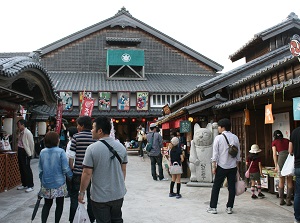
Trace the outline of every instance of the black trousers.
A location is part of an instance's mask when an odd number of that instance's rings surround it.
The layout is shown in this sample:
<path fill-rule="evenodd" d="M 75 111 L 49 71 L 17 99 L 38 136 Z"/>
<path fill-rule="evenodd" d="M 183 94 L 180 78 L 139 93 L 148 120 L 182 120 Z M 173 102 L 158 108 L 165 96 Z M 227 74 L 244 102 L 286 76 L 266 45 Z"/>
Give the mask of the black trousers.
<path fill-rule="evenodd" d="M 123 198 L 120 199 L 103 203 L 100 203 L 92 201 L 91 201 L 94 214 L 95 212 L 95 217 L 97 221 L 97 223 L 123 223 L 122 214 L 122 210 L 121 210 L 123 203 Z"/>
<path fill-rule="evenodd" d="M 234 168 L 228 169 L 224 169 L 219 166 L 217 166 L 216 173 L 213 185 L 211 194 L 210 207 L 213 208 L 217 208 L 218 199 L 219 195 L 220 189 L 225 179 L 225 177 L 227 177 L 228 185 L 228 189 L 229 193 L 228 197 L 228 201 L 226 205 L 226 207 L 230 207 L 233 208 L 235 197 L 235 185 L 237 169 L 236 167 Z"/>
<path fill-rule="evenodd" d="M 34 185 L 33 180 L 33 176 L 32 171 L 30 166 L 30 162 L 31 158 L 29 157 L 28 156 L 24 148 L 22 148 L 18 147 L 18 161 L 21 178 L 22 186 L 26 187 L 33 187 Z"/>
<path fill-rule="evenodd" d="M 80 188 L 81 179 L 81 175 L 73 175 L 69 192 L 70 198 L 70 204 L 69 221 L 72 223 L 78 206 L 78 195 Z M 95 218 L 92 209 L 90 196 L 90 192 L 91 182 L 87 188 L 87 211 L 91 222 L 94 222 Z"/>

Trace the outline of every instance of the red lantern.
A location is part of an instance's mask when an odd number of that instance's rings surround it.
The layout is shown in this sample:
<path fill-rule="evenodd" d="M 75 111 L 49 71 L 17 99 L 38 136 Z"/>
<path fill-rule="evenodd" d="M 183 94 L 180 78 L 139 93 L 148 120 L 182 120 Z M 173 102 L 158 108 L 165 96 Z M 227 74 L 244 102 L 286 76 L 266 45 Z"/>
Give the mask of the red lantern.
<path fill-rule="evenodd" d="M 132 122 L 135 122 L 137 120 L 134 118 L 132 118 Z"/>
<path fill-rule="evenodd" d="M 144 118 L 142 118 L 142 122 L 145 122 L 147 120 Z"/>
<path fill-rule="evenodd" d="M 122 119 L 122 122 L 126 122 L 126 119 Z"/>

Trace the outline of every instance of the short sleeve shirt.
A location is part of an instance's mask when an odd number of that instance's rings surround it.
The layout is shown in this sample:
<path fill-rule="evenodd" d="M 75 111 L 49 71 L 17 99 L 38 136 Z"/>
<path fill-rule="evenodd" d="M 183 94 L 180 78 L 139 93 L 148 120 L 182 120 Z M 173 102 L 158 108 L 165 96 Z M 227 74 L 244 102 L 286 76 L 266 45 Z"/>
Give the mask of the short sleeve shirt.
<path fill-rule="evenodd" d="M 285 138 L 281 139 L 282 140 L 278 139 L 275 139 L 272 143 L 272 147 L 274 146 L 276 147 L 276 151 L 279 152 L 286 150 L 288 150 L 289 144 L 289 140 Z"/>
<path fill-rule="evenodd" d="M 260 172 L 259 167 L 259 163 L 261 162 L 261 158 L 259 156 L 258 158 L 252 161 L 250 160 L 251 159 L 247 158 L 247 162 L 248 162 L 250 168 L 251 161 L 252 163 L 251 167 L 249 171 L 251 173 L 253 173 Z"/>
<path fill-rule="evenodd" d="M 105 202 L 117 200 L 123 198 L 126 192 L 124 177 L 121 167 L 120 163 L 116 157 L 111 159 L 112 155 L 113 155 L 104 143 L 98 141 L 87 148 L 83 164 L 85 166 L 93 169 L 92 181 L 91 190 L 91 199 L 96 202 Z M 105 140 L 109 145 L 113 147 L 120 157 L 123 163 L 128 163 L 127 153 L 125 148 L 122 144 L 111 137 L 105 137 L 100 140 Z"/>

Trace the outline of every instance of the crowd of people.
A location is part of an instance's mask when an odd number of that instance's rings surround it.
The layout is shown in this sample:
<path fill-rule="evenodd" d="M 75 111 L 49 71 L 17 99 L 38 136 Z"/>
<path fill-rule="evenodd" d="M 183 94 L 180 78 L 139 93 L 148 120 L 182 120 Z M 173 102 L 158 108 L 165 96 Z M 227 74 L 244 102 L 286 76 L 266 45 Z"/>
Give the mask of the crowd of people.
<path fill-rule="evenodd" d="M 76 211 L 79 203 L 85 203 L 84 198 L 86 192 L 87 204 L 87 212 L 91 222 L 122 222 L 122 210 L 123 200 L 126 193 L 125 180 L 128 160 L 125 146 L 110 136 L 112 126 L 109 117 L 99 117 L 93 120 L 88 116 L 80 116 L 76 121 L 77 127 L 62 128 L 61 135 L 49 129 L 44 138 L 44 148 L 40 151 L 39 162 L 39 177 L 42 184 L 37 195 L 45 199 L 41 217 L 43 223 L 46 222 L 54 199 L 56 199 L 55 222 L 59 222 L 63 213 L 64 198 L 70 196 L 69 222 L 73 222 Z M 236 193 L 235 183 L 240 159 L 240 145 L 238 137 L 231 132 L 231 124 L 229 119 L 220 119 L 218 123 L 218 134 L 213 141 L 212 166 L 212 172 L 214 179 L 209 206 L 206 212 L 217 215 L 217 207 L 220 189 L 226 178 L 228 183 L 228 200 L 226 206 L 226 212 L 232 215 Z M 289 140 L 285 138 L 279 129 L 274 132 L 274 139 L 272 143 L 273 157 L 275 168 L 280 177 L 278 192 L 281 205 L 292 205 L 292 196 L 294 191 L 294 208 L 295 222 L 300 222 L 300 127 L 293 131 Z M 25 120 L 21 119 L 17 122 L 18 132 L 18 159 L 22 185 L 16 189 L 32 192 L 34 188 L 32 171 L 30 165 L 30 161 L 34 153 L 33 135 L 25 126 Z M 162 152 L 163 140 L 156 122 L 149 125 L 150 131 L 146 134 L 142 127 L 137 128 L 137 140 L 140 157 L 144 157 L 143 145 L 150 142 L 152 147 L 148 154 L 151 164 L 151 173 L 153 180 L 165 181 L 162 163 L 163 156 Z M 184 160 L 184 147 L 186 140 L 177 132 L 172 137 L 168 146 L 168 151 L 163 153 L 169 158 L 171 180 L 170 184 L 169 197 L 181 198 L 181 184 L 182 164 Z M 261 190 L 260 177 L 263 177 L 260 154 L 261 150 L 258 145 L 252 144 L 246 164 L 249 168 L 252 198 L 265 197 Z M 284 190 L 285 178 L 280 173 L 288 154 L 294 155 L 295 165 L 296 186 L 294 190 L 291 176 L 287 176 L 287 189 L 286 202 L 284 198 Z M 228 144 L 235 145 L 238 149 L 236 157 L 228 153 Z M 176 193 L 173 192 L 176 184 Z M 173 173 L 172 169 L 177 169 Z"/>

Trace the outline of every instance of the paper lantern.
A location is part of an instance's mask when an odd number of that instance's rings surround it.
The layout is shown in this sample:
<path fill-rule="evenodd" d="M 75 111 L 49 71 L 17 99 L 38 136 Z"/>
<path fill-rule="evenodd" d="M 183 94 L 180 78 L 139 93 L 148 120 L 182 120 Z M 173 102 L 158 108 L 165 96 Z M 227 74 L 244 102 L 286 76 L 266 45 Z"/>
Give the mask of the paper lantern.
<path fill-rule="evenodd" d="M 12 135 L 13 119 L 14 118 L 5 118 L 3 121 L 3 129 L 7 134 Z"/>
<path fill-rule="evenodd" d="M 46 122 L 38 122 L 38 135 L 45 135 L 46 133 L 46 131 L 47 127 Z"/>

